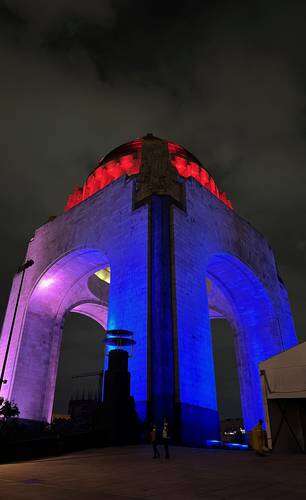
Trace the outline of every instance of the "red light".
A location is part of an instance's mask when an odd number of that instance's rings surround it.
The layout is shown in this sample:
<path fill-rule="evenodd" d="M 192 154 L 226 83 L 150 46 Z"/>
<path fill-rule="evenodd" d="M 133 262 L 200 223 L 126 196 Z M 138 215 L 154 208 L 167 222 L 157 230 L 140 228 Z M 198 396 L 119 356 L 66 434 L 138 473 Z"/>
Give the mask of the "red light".
<path fill-rule="evenodd" d="M 137 159 L 132 156 L 134 155 L 125 155 L 120 158 L 120 165 L 124 173 L 128 175 L 134 175 L 139 173 L 140 169 L 140 160 L 138 157 Z"/>
<path fill-rule="evenodd" d="M 196 163 L 192 162 L 189 163 L 189 168 L 190 176 L 194 178 L 200 183 L 201 183 L 200 171 L 200 167 Z"/>
<path fill-rule="evenodd" d="M 182 149 L 182 147 L 177 144 L 169 142 L 168 143 L 168 149 L 169 153 L 174 154 L 175 154 L 179 153 Z"/>
<path fill-rule="evenodd" d="M 66 205 L 64 210 L 66 211 L 68 210 L 79 203 L 83 200 L 83 188 L 79 187 L 76 187 L 73 192 L 73 193 L 68 196 L 67 204 Z"/>
<path fill-rule="evenodd" d="M 87 180 L 83 188 L 83 200 L 94 194 L 98 189 L 98 184 L 97 182 L 94 174 L 91 174 L 87 179 Z"/>
<path fill-rule="evenodd" d="M 120 166 L 120 163 L 115 161 L 110 161 L 104 167 L 107 173 L 113 181 L 114 180 L 115 180 L 122 176 L 124 172 Z"/>
<path fill-rule="evenodd" d="M 110 175 L 108 171 L 105 169 L 103 169 L 101 175 L 99 182 L 99 190 L 103 189 L 105 187 L 113 181 L 113 179 Z"/>
<path fill-rule="evenodd" d="M 214 180 L 211 176 L 210 178 L 210 182 L 209 180 L 210 186 L 210 191 L 217 197 L 219 197 L 219 192 Z"/>
<path fill-rule="evenodd" d="M 200 171 L 200 181 L 201 185 L 207 189 L 209 189 L 209 175 L 207 171 L 203 168 L 201 168 Z"/>
<path fill-rule="evenodd" d="M 172 158 L 172 163 L 178 172 L 180 176 L 187 178 L 189 175 L 187 165 L 187 160 L 181 157 L 177 156 L 176 156 Z"/>
<path fill-rule="evenodd" d="M 130 154 L 123 154 L 118 159 L 112 159 L 104 164 L 99 162 L 99 164 L 93 173 L 89 175 L 83 187 L 77 187 L 68 197 L 65 208 L 65 212 L 94 194 L 122 176 L 126 175 L 130 176 L 139 174 L 141 163 L 141 149 L 142 143 L 139 139 L 128 144 L 134 153 Z M 218 188 L 214 180 L 208 173 L 208 172 L 197 163 L 195 158 L 182 147 L 174 143 L 168 143 L 168 149 L 171 156 L 171 162 L 181 177 L 186 178 L 192 177 L 227 206 L 232 209 L 232 205 L 224 192 L 219 192 Z"/>
<path fill-rule="evenodd" d="M 173 155 L 171 161 L 180 176 L 185 178 L 192 177 L 221 201 L 227 206 L 232 209 L 233 208 L 231 203 L 228 199 L 225 193 L 221 193 L 218 188 L 213 178 L 209 176 L 208 172 L 194 161 L 187 162 L 187 160 L 181 156 Z M 169 152 L 180 151 L 178 146 L 177 150 L 174 144 L 169 144 Z"/>
<path fill-rule="evenodd" d="M 113 181 L 119 178 L 123 175 L 131 176 L 139 173 L 140 167 L 140 158 L 135 158 L 133 154 L 129 154 L 121 157 L 118 161 L 112 160 L 103 165 L 99 165 L 92 174 L 89 175 L 82 188 L 76 188 L 73 193 L 68 196 L 67 202 L 64 210 L 67 211 L 105 187 Z"/>

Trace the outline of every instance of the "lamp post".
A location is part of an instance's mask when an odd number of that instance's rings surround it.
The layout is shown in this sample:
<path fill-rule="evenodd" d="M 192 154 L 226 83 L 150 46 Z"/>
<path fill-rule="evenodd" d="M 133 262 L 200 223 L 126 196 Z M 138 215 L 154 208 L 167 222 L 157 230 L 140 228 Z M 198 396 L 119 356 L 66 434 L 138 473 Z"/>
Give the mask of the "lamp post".
<path fill-rule="evenodd" d="M 3 383 L 4 384 L 8 382 L 4 379 L 5 371 L 9 352 L 12 336 L 16 317 L 22 288 L 23 283 L 26 269 L 30 267 L 35 263 L 32 259 L 28 260 L 18 268 L 17 273 L 18 274 L 22 273 L 22 275 L 19 288 L 12 321 L 6 349 L 3 363 L 0 378 L 0 392 L 2 388 Z"/>

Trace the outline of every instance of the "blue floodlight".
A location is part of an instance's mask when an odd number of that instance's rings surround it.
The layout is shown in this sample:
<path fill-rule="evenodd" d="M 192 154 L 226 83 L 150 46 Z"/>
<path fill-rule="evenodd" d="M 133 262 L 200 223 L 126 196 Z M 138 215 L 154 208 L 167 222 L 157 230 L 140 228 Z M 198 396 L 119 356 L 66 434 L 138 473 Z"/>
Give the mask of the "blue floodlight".
<path fill-rule="evenodd" d="M 209 447 L 220 447 L 222 446 L 222 442 L 218 440 L 208 440 L 210 439 L 206 440 L 206 446 Z"/>
<path fill-rule="evenodd" d="M 226 443 L 224 443 L 224 445 L 226 448 L 239 449 L 247 449 L 249 448 L 247 444 L 236 443 L 228 442 Z"/>

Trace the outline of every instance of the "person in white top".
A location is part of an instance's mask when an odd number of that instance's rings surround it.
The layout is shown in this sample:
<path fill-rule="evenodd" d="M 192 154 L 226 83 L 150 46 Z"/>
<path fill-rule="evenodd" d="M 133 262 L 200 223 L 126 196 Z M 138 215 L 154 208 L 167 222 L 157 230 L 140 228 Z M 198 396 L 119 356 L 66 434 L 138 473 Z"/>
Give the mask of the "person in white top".
<path fill-rule="evenodd" d="M 168 459 L 170 458 L 169 449 L 169 442 L 170 438 L 169 433 L 169 428 L 168 423 L 166 418 L 164 418 L 164 422 L 162 432 L 162 441 L 164 446 L 165 454 L 165 458 Z"/>

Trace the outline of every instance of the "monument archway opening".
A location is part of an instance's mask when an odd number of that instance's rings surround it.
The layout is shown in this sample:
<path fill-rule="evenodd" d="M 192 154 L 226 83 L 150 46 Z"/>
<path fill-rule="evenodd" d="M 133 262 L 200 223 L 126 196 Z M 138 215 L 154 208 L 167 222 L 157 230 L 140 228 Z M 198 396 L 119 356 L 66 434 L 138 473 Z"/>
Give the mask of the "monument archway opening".
<path fill-rule="evenodd" d="M 228 321 L 224 319 L 212 319 L 210 325 L 211 326 L 214 361 L 217 398 L 218 412 L 222 431 L 222 426 L 226 420 L 233 420 L 242 419 L 241 400 L 238 370 L 235 348 L 235 332 Z"/>
<path fill-rule="evenodd" d="M 67 415 L 70 411 L 69 405 L 71 401 L 89 401 L 88 405 L 92 401 L 101 401 L 102 395 L 103 372 L 104 368 L 105 344 L 104 345 L 105 331 L 102 325 L 94 319 L 83 314 L 71 312 L 66 315 L 62 333 L 62 339 L 57 374 L 54 403 L 53 407 L 52 418 L 61 415 Z"/>
<path fill-rule="evenodd" d="M 275 354 L 277 348 L 273 332 L 275 325 L 275 317 L 272 304 L 267 291 L 251 269 L 238 259 L 228 254 L 216 254 L 210 260 L 207 267 L 207 288 L 210 319 L 224 319 L 228 321 L 234 332 L 235 353 L 236 357 L 240 390 L 242 414 L 245 427 L 249 431 L 263 415 L 262 397 L 258 365 L 260 361 Z"/>
<path fill-rule="evenodd" d="M 41 274 L 31 293 L 24 317 L 22 344 L 22 355 L 18 359 L 18 364 L 15 368 L 15 374 L 14 383 L 9 388 L 11 394 L 10 399 L 16 401 L 24 418 L 51 421 L 63 327 L 67 313 L 74 312 L 89 316 L 105 328 L 107 323 L 108 303 L 108 283 L 99 279 L 95 274 L 102 269 L 109 268 L 109 264 L 105 257 L 99 250 L 82 248 L 70 252 L 60 258 Z"/>

